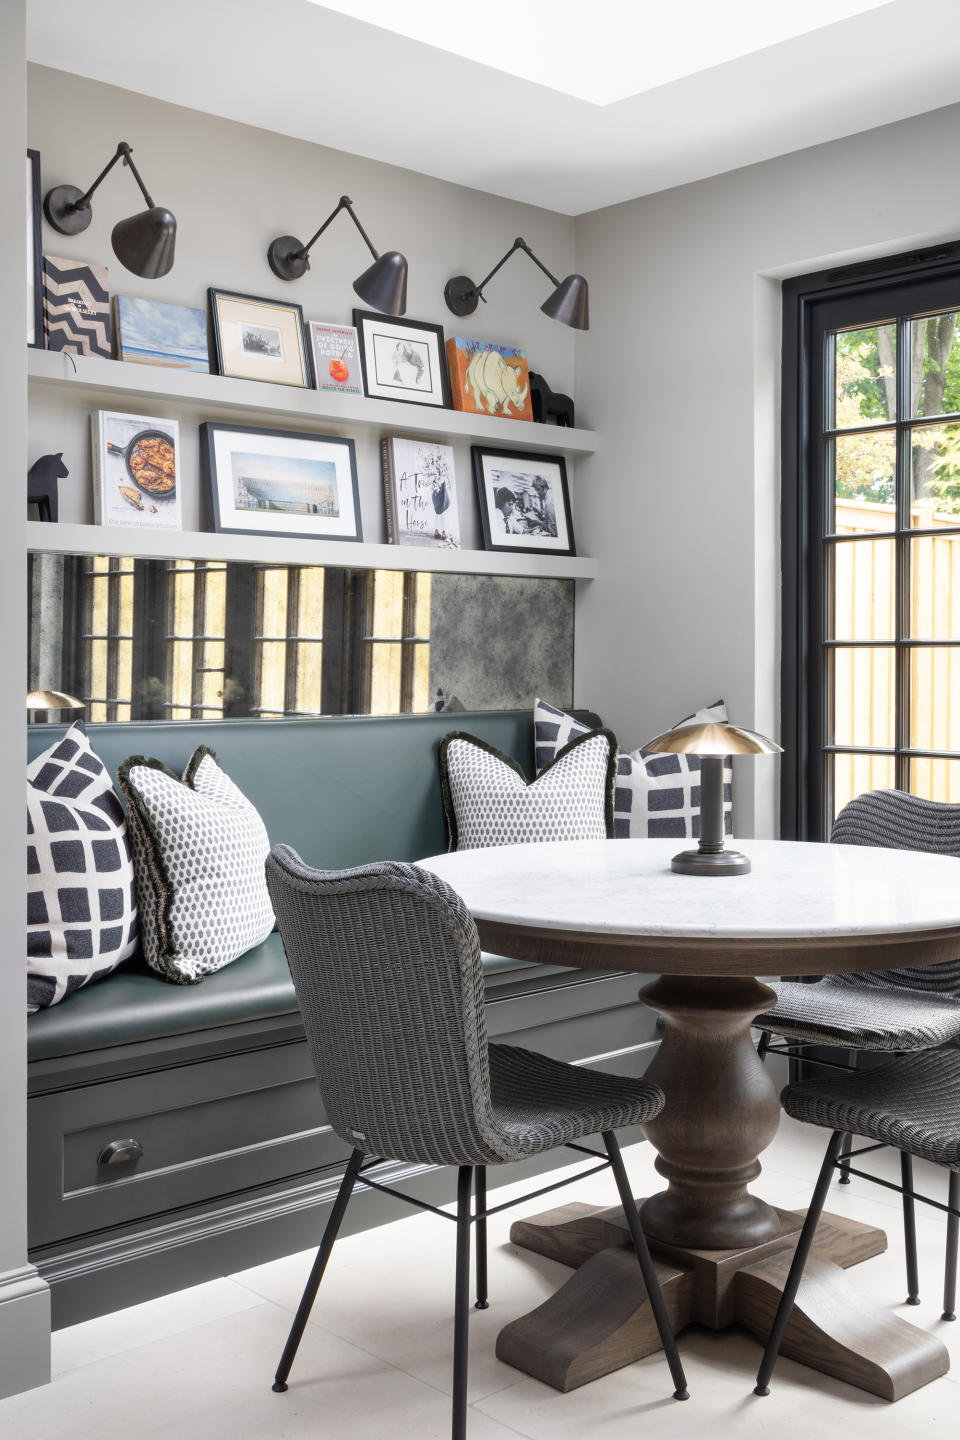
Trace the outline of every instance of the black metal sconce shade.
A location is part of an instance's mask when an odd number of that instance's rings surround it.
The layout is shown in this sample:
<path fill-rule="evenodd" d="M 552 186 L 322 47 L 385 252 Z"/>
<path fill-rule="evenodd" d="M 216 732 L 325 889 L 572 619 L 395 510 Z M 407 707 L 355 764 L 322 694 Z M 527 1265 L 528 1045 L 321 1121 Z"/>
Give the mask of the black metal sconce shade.
<path fill-rule="evenodd" d="M 588 284 L 584 276 L 574 273 L 560 281 L 546 268 L 523 239 L 518 237 L 510 248 L 479 285 L 463 274 L 452 277 L 445 286 L 444 299 L 451 312 L 461 318 L 474 313 L 480 300 L 485 300 L 483 291 L 490 280 L 517 249 L 523 250 L 552 282 L 554 289 L 540 308 L 548 316 L 572 328 L 583 330 L 589 329 L 589 311 Z"/>
<path fill-rule="evenodd" d="M 154 203 L 132 159 L 132 150 L 127 142 L 120 142 L 113 157 L 85 193 L 71 185 L 61 185 L 49 190 L 42 205 L 47 220 L 59 233 L 71 235 L 82 233 L 89 225 L 92 218 L 91 197 L 119 159 L 130 168 L 147 204 L 147 209 L 118 223 L 112 231 L 111 242 L 116 257 L 127 269 L 144 278 L 159 278 L 171 270 L 174 263 L 177 223 L 171 211 Z"/>
<path fill-rule="evenodd" d="M 293 236 L 281 236 L 274 239 L 268 248 L 267 257 L 271 269 L 278 278 L 290 281 L 301 278 L 309 268 L 309 251 L 342 209 L 348 211 L 375 261 L 352 284 L 358 296 L 381 313 L 399 315 L 405 314 L 408 262 L 399 251 L 390 251 L 380 255 L 373 245 L 356 215 L 349 197 L 341 196 L 337 206 L 305 245 Z"/>

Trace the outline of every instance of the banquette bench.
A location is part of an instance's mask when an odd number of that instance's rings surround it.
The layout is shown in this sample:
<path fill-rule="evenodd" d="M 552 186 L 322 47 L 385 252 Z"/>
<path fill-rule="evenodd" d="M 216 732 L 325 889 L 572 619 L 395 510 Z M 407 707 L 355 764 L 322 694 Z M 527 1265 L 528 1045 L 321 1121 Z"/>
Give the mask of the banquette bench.
<path fill-rule="evenodd" d="M 31 1259 L 50 1284 L 56 1328 L 316 1244 L 337 1189 L 346 1149 L 325 1124 L 280 937 L 276 931 L 259 947 L 194 987 L 169 984 L 137 961 L 28 1020 L 28 1168 Z M 532 773 L 532 728 L 529 711 L 446 715 L 90 725 L 91 742 L 112 773 L 129 754 L 155 755 L 180 774 L 196 745 L 209 745 L 264 818 L 272 842 L 288 842 L 311 864 L 332 869 L 382 858 L 414 860 L 446 849 L 436 751 L 450 728 L 468 730 L 510 755 Z M 487 1019 L 490 1035 L 567 1059 L 635 1074 L 644 1068 L 655 1039 L 654 1018 L 637 1000 L 637 976 L 591 974 L 486 955 Z M 382 1174 L 433 1203 L 446 1202 L 451 1171 L 388 1165 Z M 410 1212 L 369 1188 L 350 1210 L 354 1230 Z M 42 726 L 30 731 L 31 758 L 63 734 L 63 727 Z M 553 1153 L 538 1167 L 566 1162 Z"/>

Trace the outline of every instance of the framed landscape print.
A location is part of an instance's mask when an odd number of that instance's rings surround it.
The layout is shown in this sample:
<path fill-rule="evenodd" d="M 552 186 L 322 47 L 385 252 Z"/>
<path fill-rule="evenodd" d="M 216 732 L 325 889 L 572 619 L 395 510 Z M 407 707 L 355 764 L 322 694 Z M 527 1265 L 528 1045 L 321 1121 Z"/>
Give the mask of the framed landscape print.
<path fill-rule="evenodd" d="M 26 219 L 27 345 L 36 348 L 44 348 L 41 260 L 41 205 L 40 156 L 37 150 L 26 150 Z"/>
<path fill-rule="evenodd" d="M 216 532 L 361 541 L 362 531 L 354 441 L 347 438 L 209 423 L 200 425 L 201 468 L 208 521 Z"/>
<path fill-rule="evenodd" d="M 310 321 L 309 328 L 315 387 L 320 391 L 359 395 L 364 395 L 357 330 L 353 327 L 322 322 Z"/>
<path fill-rule="evenodd" d="M 185 306 L 143 298 L 114 296 L 114 330 L 117 358 L 123 361 L 206 373 L 210 371 L 209 361 L 206 314 L 202 308 Z"/>
<path fill-rule="evenodd" d="M 359 332 L 365 389 L 367 396 L 451 408 L 450 389 L 445 360 L 443 330 L 441 326 L 358 310 L 353 310 L 353 321 Z"/>
<path fill-rule="evenodd" d="M 294 303 L 279 302 L 210 288 L 208 294 L 217 373 L 224 376 L 273 382 L 296 387 L 309 387 L 312 381 L 301 307 Z"/>
<path fill-rule="evenodd" d="M 486 550 L 575 555 L 575 548 L 565 463 L 562 456 L 517 452 L 472 446 L 471 453 L 479 500 L 484 546 Z"/>

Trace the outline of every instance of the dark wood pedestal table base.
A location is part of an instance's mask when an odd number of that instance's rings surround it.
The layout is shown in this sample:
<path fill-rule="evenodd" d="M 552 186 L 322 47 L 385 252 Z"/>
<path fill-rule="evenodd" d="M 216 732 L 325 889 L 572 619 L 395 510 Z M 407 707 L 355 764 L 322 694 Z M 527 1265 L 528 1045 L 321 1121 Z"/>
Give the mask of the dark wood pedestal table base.
<path fill-rule="evenodd" d="M 758 1156 L 776 1134 L 780 1113 L 776 1089 L 751 1040 L 751 1022 L 774 998 L 759 976 L 825 974 L 935 963 L 955 957 L 960 943 L 960 860 L 913 852 L 766 841 L 751 841 L 752 873 L 742 877 L 682 876 L 669 870 L 676 841 L 598 841 L 503 847 L 458 852 L 420 862 L 455 887 L 475 917 L 484 949 L 521 959 L 607 971 L 662 972 L 640 996 L 666 1020 L 663 1040 L 647 1073 L 666 1093 L 666 1107 L 646 1130 L 667 1188 L 639 1202 L 674 1331 L 694 1322 L 717 1329 L 740 1323 L 766 1340 L 804 1216 L 769 1205 L 748 1188 L 762 1172 Z M 498 1337 L 497 1357 L 563 1391 L 572 1389 L 658 1349 L 657 1333 L 620 1210 L 573 1204 L 513 1224 L 512 1241 L 573 1268 L 573 1276 L 543 1305 L 506 1326 Z M 792 1358 L 893 1401 L 948 1372 L 948 1356 L 942 1342 L 863 1296 L 847 1269 L 887 1248 L 883 1230 L 825 1214 L 781 1350 Z"/>

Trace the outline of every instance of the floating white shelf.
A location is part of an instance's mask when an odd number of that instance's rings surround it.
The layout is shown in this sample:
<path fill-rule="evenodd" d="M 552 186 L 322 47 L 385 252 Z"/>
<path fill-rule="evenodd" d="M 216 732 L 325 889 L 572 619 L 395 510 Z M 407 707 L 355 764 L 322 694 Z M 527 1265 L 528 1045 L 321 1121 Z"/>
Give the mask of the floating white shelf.
<path fill-rule="evenodd" d="M 192 531 L 151 531 L 80 524 L 27 521 L 27 550 L 75 554 L 128 555 L 140 558 L 200 559 L 294 565 L 311 565 L 573 579 L 594 579 L 597 573 L 597 562 L 593 558 L 450 549 L 370 543 L 240 535 Z"/>
<path fill-rule="evenodd" d="M 112 405 L 164 399 L 216 421 L 260 416 L 308 427 L 331 426 L 426 434 L 448 444 L 455 441 L 572 455 L 589 454 L 597 450 L 598 438 L 594 432 L 461 412 L 439 407 L 387 401 L 192 372 L 35 349 L 28 350 L 28 378 L 33 386 L 79 391 L 94 401 L 98 396 Z"/>

